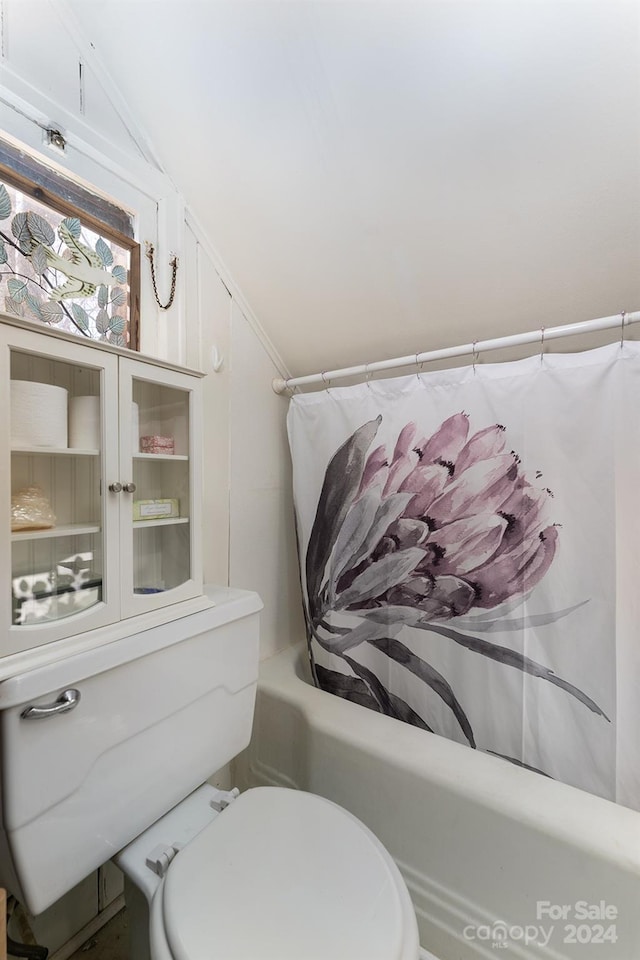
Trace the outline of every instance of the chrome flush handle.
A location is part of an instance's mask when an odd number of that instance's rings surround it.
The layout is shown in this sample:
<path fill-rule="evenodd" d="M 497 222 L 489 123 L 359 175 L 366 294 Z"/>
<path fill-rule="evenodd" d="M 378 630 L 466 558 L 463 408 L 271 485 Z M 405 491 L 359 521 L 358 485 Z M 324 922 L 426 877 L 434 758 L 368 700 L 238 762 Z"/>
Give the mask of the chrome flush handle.
<path fill-rule="evenodd" d="M 44 719 L 73 710 L 78 704 L 81 698 L 80 690 L 75 689 L 67 689 L 61 693 L 54 703 L 40 706 L 34 705 L 28 707 L 23 710 L 21 714 L 21 719 Z"/>

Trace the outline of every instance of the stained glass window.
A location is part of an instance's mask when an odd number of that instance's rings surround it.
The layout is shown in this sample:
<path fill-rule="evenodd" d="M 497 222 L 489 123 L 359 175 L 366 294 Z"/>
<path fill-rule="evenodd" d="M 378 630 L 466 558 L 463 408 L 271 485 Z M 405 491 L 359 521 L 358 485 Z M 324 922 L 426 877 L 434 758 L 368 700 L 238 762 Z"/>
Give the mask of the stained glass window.
<path fill-rule="evenodd" d="M 134 349 L 138 349 L 139 247 L 134 240 L 79 207 L 19 173 L 0 164 L 0 309 L 14 315 L 84 337 Z M 74 200 L 80 191 L 88 194 L 94 209 L 112 205 L 73 184 Z"/>

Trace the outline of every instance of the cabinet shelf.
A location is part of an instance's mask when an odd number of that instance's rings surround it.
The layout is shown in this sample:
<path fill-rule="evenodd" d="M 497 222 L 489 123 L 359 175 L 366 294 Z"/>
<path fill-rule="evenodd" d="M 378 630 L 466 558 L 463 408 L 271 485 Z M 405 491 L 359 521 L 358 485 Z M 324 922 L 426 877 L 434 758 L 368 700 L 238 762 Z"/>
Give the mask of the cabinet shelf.
<path fill-rule="evenodd" d="M 189 459 L 188 455 L 165 454 L 141 453 L 133 453 L 133 460 L 149 460 L 180 461 L 188 461 Z"/>
<path fill-rule="evenodd" d="M 97 457 L 101 452 L 97 449 L 66 448 L 46 447 L 29 447 L 15 446 L 11 448 L 11 454 L 43 455 L 47 456 L 56 455 Z"/>
<path fill-rule="evenodd" d="M 161 518 L 138 521 L 134 521 L 133 524 L 134 529 L 144 528 L 158 526 L 165 526 L 179 524 L 185 524 L 190 522 L 190 518 L 186 517 L 176 517 L 172 518 Z"/>
<path fill-rule="evenodd" d="M 33 530 L 25 530 L 12 532 L 11 537 L 12 542 L 31 540 L 51 539 L 100 533 L 100 525 L 76 523 L 77 524 L 70 524 L 60 525 L 53 528 Z"/>

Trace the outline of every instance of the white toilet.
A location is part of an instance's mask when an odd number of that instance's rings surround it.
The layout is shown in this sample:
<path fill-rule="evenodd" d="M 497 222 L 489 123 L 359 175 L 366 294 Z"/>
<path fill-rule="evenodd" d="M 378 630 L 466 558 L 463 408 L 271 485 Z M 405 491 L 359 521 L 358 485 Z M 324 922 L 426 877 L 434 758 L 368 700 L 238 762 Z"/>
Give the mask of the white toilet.
<path fill-rule="evenodd" d="M 204 781 L 241 751 L 250 739 L 257 679 L 259 597 L 249 592 L 217 589 L 210 593 L 215 607 L 71 656 L 0 682 L 1 792 L 0 882 L 37 915 L 98 866 L 112 857 L 124 872 L 132 938 L 131 960 L 416 960 L 419 950 L 416 920 L 407 889 L 391 856 L 363 824 L 334 803 L 312 794 L 272 787 L 257 787 L 239 796 L 217 790 Z"/>

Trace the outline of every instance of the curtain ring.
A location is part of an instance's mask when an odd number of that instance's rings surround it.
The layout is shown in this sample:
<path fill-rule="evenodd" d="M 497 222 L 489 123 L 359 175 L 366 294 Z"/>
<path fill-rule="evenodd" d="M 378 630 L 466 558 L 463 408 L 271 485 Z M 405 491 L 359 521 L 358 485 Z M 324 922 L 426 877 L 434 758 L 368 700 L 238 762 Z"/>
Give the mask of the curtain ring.
<path fill-rule="evenodd" d="M 417 366 L 416 372 L 416 376 L 419 382 L 423 382 L 420 379 L 420 375 L 422 371 L 424 363 L 418 360 L 419 354 L 420 353 L 416 353 L 415 358 L 416 368 Z"/>
<path fill-rule="evenodd" d="M 545 337 L 545 328 L 543 325 L 541 328 L 541 341 L 540 362 L 542 366 L 543 360 L 544 351 Z"/>
<path fill-rule="evenodd" d="M 624 328 L 626 320 L 626 311 L 623 310 L 621 313 L 621 336 L 620 345 L 622 349 L 624 342 Z"/>
<path fill-rule="evenodd" d="M 369 390 L 371 390 L 370 379 L 371 375 L 368 369 L 369 365 L 369 361 L 364 365 L 365 367 L 365 382 Z"/>
<path fill-rule="evenodd" d="M 329 386 L 331 382 L 330 380 L 327 380 L 326 374 L 324 371 L 321 373 L 321 377 L 327 391 L 328 393 L 329 391 Z"/>
<path fill-rule="evenodd" d="M 476 374 L 476 363 L 479 357 L 479 354 L 477 350 L 477 340 L 474 340 L 472 347 L 472 363 L 474 375 Z"/>

